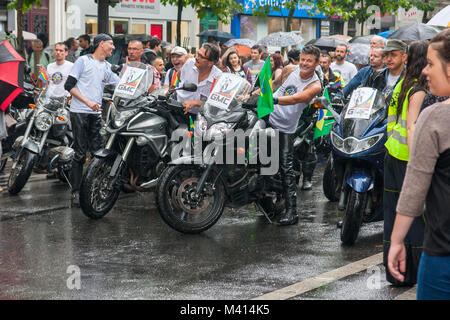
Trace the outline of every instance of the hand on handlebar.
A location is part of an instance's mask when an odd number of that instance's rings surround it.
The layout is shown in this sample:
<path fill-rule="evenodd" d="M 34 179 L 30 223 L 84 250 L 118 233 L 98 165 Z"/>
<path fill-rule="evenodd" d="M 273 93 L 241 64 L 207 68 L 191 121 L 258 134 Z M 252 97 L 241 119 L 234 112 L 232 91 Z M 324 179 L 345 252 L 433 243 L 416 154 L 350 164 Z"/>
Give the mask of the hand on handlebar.
<path fill-rule="evenodd" d="M 201 101 L 194 100 L 188 101 L 187 101 L 182 104 L 184 108 L 184 114 L 187 114 L 191 108 L 202 105 L 201 104 Z"/>

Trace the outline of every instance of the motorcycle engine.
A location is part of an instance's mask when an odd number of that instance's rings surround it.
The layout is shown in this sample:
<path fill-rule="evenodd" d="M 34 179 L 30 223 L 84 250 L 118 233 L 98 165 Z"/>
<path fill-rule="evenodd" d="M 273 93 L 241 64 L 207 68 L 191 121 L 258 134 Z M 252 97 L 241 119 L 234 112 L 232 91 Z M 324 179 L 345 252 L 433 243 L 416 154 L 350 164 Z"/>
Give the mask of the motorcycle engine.
<path fill-rule="evenodd" d="M 159 161 L 159 156 L 155 154 L 152 148 L 148 145 L 141 147 L 134 145 L 128 159 L 128 164 L 130 168 L 132 168 L 135 173 L 139 173 L 140 176 L 145 177 L 151 177 L 154 168 Z"/>

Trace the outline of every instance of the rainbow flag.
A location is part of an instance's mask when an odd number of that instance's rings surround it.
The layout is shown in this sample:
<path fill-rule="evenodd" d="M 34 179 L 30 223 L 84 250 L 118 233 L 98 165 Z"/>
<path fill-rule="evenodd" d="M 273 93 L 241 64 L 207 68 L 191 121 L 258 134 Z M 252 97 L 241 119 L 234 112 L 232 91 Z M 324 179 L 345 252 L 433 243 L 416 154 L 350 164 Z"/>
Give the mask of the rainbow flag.
<path fill-rule="evenodd" d="M 49 80 L 49 78 L 47 74 L 45 69 L 42 69 L 40 74 L 39 77 L 44 84 L 48 84 Z"/>
<path fill-rule="evenodd" d="M 172 80 L 170 84 L 173 88 L 174 87 L 178 88 L 179 84 L 179 79 L 176 71 L 175 71 L 172 77 Z"/>
<path fill-rule="evenodd" d="M 191 136 L 191 141 L 194 142 L 194 131 L 195 127 L 194 122 L 191 116 L 189 116 L 190 123 L 189 130 L 190 131 L 192 135 Z"/>
<path fill-rule="evenodd" d="M 335 89 L 342 86 L 343 82 L 342 84 L 342 78 L 339 74 L 339 76 L 336 80 L 331 86 L 331 89 Z"/>

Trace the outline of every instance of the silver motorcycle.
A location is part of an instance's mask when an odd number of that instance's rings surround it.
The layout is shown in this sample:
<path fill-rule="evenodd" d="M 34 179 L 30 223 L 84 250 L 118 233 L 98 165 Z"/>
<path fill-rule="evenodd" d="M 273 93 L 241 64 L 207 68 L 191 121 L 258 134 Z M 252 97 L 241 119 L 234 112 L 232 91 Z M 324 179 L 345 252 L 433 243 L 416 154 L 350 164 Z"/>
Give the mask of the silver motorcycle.
<path fill-rule="evenodd" d="M 13 145 L 13 162 L 12 167 L 8 181 L 8 190 L 10 194 L 18 194 L 23 188 L 27 182 L 30 176 L 34 166 L 38 162 L 47 164 L 49 169 L 56 169 L 61 178 L 69 182 L 68 174 L 74 153 L 73 149 L 69 145 L 71 144 L 70 125 L 69 112 L 67 108 L 66 98 L 62 97 L 52 97 L 49 92 L 49 88 L 47 85 L 40 93 L 36 100 L 36 104 L 29 104 L 33 111 L 32 116 L 29 118 L 26 130 L 23 136 L 19 136 L 15 141 Z"/>

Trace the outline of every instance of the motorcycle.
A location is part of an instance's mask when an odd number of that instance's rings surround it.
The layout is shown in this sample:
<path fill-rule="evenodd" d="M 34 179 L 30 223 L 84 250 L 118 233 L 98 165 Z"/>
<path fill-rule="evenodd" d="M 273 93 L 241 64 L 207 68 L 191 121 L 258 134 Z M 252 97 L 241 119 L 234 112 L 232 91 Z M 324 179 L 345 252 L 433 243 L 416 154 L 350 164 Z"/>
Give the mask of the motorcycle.
<path fill-rule="evenodd" d="M 68 132 L 70 124 L 69 113 L 66 104 L 66 98 L 62 97 L 50 97 L 48 86 L 43 88 L 38 97 L 35 104 L 28 105 L 32 109 L 32 113 L 27 117 L 28 121 L 24 135 L 19 137 L 15 140 L 12 148 L 14 153 L 12 169 L 9 176 L 8 183 L 9 193 L 14 195 L 19 193 L 25 185 L 31 174 L 34 165 L 39 162 L 47 162 L 47 156 L 50 154 L 54 155 L 50 164 L 57 169 L 61 179 L 65 178 L 69 182 L 67 177 L 69 169 L 68 164 L 73 156 L 73 149 L 69 148 L 71 135 Z M 56 161 L 58 158 L 62 162 Z"/>
<path fill-rule="evenodd" d="M 252 85 L 242 78 L 232 74 L 225 73 L 218 80 L 197 117 L 194 127 L 193 154 L 192 149 L 175 158 L 163 172 L 158 182 L 156 190 L 156 202 L 160 216 L 170 227 L 182 233 L 197 234 L 211 228 L 220 218 L 226 206 L 237 208 L 254 203 L 270 222 L 272 217 L 283 212 L 285 208 L 280 174 L 263 174 L 262 170 L 267 168 L 268 162 L 261 159 L 262 147 L 256 143 L 264 134 L 268 137 L 276 136 L 276 132 L 267 126 L 263 119 L 258 119 L 256 108 L 258 96 L 247 99 Z M 227 157 L 227 163 L 222 163 L 219 154 Z"/>
<path fill-rule="evenodd" d="M 332 152 L 328 159 L 323 178 L 323 187 L 325 195 L 330 201 L 339 201 L 338 208 L 343 214 L 340 237 L 343 244 L 352 245 L 356 240 L 362 223 L 367 223 L 383 220 L 383 164 L 385 152 L 384 144 L 387 138 L 387 107 L 383 94 L 376 89 L 364 87 L 354 91 L 349 102 L 344 108 L 340 116 L 333 112 L 336 121 L 330 133 Z M 319 107 L 331 110 L 329 103 L 326 99 L 320 98 L 314 104 Z"/>
<path fill-rule="evenodd" d="M 112 209 L 117 200 L 121 190 L 126 192 L 128 185 L 140 191 L 146 191 L 154 188 L 166 162 L 171 161 L 169 156 L 172 142 L 169 138 L 172 132 L 180 127 L 187 128 L 182 105 L 173 99 L 173 93 L 167 96 L 156 93 L 148 96 L 148 90 L 153 80 L 153 72 L 146 65 L 139 62 L 131 62 L 119 72 L 120 79 L 110 99 L 106 93 L 102 98 L 110 101 L 106 117 L 106 121 L 101 131 L 106 143 L 105 148 L 98 150 L 89 164 L 82 178 L 80 193 L 80 207 L 86 216 L 93 219 L 100 219 Z M 175 90 L 197 91 L 196 85 L 186 84 Z"/>

